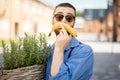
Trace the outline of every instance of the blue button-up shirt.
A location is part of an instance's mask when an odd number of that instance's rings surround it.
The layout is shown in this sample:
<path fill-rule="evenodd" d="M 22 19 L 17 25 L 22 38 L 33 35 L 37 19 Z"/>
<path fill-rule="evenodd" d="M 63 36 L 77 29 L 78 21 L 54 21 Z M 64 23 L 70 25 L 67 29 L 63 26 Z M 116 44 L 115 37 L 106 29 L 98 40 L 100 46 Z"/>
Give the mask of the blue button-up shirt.
<path fill-rule="evenodd" d="M 52 51 L 48 59 L 46 71 L 46 80 L 89 80 L 93 72 L 93 68 L 94 60 L 93 52 L 92 48 L 88 45 L 82 43 L 81 45 L 80 43 L 77 39 L 73 37 L 72 40 L 71 40 L 69 45 L 65 48 L 64 53 L 64 61 L 60 67 L 59 71 L 56 76 L 51 76 L 50 73 L 52 61 L 52 58 L 54 50 L 54 44 L 52 50 Z M 71 48 L 74 48 L 71 53 L 71 55 L 69 59 L 68 56 L 71 50 Z"/>

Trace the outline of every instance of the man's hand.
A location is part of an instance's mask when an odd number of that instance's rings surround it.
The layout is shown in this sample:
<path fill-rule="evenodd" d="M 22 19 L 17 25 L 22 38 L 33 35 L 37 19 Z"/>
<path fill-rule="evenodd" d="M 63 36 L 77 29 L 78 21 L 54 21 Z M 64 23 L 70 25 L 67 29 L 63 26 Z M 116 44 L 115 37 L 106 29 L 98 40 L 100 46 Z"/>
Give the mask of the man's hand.
<path fill-rule="evenodd" d="M 55 76 L 59 71 L 59 69 L 62 63 L 63 63 L 64 57 L 64 49 L 66 48 L 70 41 L 72 37 L 73 36 L 69 35 L 68 34 L 64 28 L 63 26 L 62 29 L 60 31 L 59 35 L 56 36 L 55 48 L 54 51 L 52 63 L 51 72 L 51 76 Z"/>
<path fill-rule="evenodd" d="M 60 31 L 59 35 L 56 36 L 55 48 L 60 49 L 58 50 L 63 50 L 63 52 L 65 48 L 66 48 L 70 41 L 72 37 L 73 36 L 69 35 L 68 34 L 63 26 L 62 25 L 62 29 Z"/>

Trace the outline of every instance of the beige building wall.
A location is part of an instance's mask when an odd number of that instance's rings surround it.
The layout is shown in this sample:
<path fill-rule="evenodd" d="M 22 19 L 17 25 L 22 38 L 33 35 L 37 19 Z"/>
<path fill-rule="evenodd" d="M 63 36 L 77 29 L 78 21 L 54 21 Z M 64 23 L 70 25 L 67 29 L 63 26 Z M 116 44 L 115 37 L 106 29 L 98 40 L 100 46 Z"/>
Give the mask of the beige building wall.
<path fill-rule="evenodd" d="M 53 9 L 50 7 L 42 3 L 35 0 L 6 0 L 6 2 L 3 1 L 5 0 L 0 1 L 0 9 L 1 9 L 0 11 L 0 39 L 13 39 L 19 36 L 23 36 L 25 32 L 32 34 L 42 32 L 48 34 L 51 28 L 51 22 Z M 3 13 L 5 14 L 1 15 Z"/>

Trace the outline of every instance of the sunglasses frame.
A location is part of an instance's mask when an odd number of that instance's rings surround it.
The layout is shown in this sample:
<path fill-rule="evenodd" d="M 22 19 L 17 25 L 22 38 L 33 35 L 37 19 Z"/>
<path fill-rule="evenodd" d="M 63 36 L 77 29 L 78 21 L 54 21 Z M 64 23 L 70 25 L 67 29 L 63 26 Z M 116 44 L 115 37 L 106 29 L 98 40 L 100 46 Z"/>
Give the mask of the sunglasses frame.
<path fill-rule="evenodd" d="M 65 16 L 66 21 L 70 23 L 71 22 L 74 20 L 75 20 L 75 16 L 74 16 L 71 14 L 64 15 L 62 14 L 56 13 L 58 14 L 54 14 L 53 18 L 55 18 L 57 22 L 58 21 L 62 21 Z M 57 15 L 61 16 L 61 19 L 57 19 Z M 66 17 L 70 16 L 71 19 L 70 20 Z"/>

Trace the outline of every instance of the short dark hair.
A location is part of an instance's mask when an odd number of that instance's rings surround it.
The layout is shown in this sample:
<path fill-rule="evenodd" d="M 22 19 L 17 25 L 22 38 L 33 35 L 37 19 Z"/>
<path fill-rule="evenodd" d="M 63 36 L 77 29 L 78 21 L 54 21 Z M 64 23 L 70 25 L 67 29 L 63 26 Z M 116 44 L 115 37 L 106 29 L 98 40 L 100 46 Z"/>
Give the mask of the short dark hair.
<path fill-rule="evenodd" d="M 69 7 L 73 9 L 75 13 L 75 17 L 76 15 L 76 9 L 72 4 L 68 3 L 62 3 L 58 4 L 55 8 L 54 13 L 56 9 L 56 8 L 61 7 Z"/>

